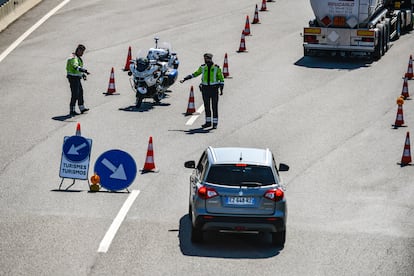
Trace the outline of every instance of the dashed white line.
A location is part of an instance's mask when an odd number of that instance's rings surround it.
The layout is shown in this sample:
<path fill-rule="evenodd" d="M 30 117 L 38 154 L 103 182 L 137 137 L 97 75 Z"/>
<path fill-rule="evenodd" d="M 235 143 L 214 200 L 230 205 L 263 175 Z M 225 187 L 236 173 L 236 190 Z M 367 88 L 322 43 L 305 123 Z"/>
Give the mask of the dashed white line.
<path fill-rule="evenodd" d="M 99 249 L 98 247 L 98 252 L 102 253 L 106 253 L 111 245 L 112 241 L 116 234 L 119 228 L 126 216 L 130 208 L 140 192 L 139 190 L 133 190 L 125 202 L 115 218 L 100 244 Z"/>
<path fill-rule="evenodd" d="M 202 105 L 196 110 L 196 114 L 191 116 L 191 117 L 186 123 L 186 125 L 192 125 L 194 122 L 200 115 L 204 110 L 204 105 Z"/>

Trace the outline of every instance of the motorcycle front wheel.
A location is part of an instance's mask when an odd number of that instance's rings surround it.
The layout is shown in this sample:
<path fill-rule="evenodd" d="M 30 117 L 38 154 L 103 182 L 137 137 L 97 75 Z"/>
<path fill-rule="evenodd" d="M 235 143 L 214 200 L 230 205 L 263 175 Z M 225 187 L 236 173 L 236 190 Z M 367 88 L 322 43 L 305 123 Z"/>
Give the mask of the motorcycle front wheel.
<path fill-rule="evenodd" d="M 136 108 L 140 108 L 143 100 L 144 98 L 144 96 L 140 95 L 142 94 L 136 93 L 138 94 L 136 98 L 136 102 L 135 106 Z"/>
<path fill-rule="evenodd" d="M 160 103 L 161 100 L 165 97 L 165 93 L 163 92 L 157 92 L 153 97 L 154 100 L 157 104 Z"/>

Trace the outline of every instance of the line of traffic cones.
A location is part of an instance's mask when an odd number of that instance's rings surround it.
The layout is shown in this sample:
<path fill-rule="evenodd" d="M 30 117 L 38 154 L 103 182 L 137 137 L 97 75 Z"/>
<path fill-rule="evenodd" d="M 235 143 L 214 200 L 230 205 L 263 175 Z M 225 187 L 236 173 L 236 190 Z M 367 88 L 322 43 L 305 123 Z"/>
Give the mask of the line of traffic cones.
<path fill-rule="evenodd" d="M 410 80 L 414 77 L 413 70 L 413 66 L 412 55 L 410 55 L 408 65 L 407 71 L 403 78 L 404 80 L 401 95 L 397 99 L 397 103 L 398 107 L 396 119 L 394 126 L 395 129 L 404 125 L 403 111 L 402 107 L 404 103 L 404 100 L 406 100 L 410 97 L 408 89 L 408 81 L 406 80 Z M 409 133 L 407 130 L 404 146 L 403 152 L 400 163 L 398 163 L 401 167 L 411 165 L 412 159 L 411 154 L 411 150 Z"/>

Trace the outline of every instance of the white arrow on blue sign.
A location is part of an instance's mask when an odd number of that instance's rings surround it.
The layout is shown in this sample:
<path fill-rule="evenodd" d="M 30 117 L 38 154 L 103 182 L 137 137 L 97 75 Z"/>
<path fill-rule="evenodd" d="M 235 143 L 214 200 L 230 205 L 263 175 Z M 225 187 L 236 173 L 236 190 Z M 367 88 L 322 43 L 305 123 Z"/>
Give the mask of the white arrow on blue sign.
<path fill-rule="evenodd" d="M 113 191 L 121 190 L 125 189 L 131 185 L 134 180 L 136 176 L 137 170 L 136 164 L 133 158 L 129 154 L 125 152 L 120 150 L 114 149 L 103 153 L 97 160 L 95 164 L 94 170 L 96 174 L 100 176 L 100 182 L 101 186 L 108 190 Z"/>

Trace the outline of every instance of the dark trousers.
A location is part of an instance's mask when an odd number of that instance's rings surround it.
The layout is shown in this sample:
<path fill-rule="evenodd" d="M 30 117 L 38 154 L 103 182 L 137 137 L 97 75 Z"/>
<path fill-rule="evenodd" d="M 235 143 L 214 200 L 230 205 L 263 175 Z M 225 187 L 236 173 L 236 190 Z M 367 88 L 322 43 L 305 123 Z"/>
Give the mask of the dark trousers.
<path fill-rule="evenodd" d="M 202 89 L 202 94 L 204 105 L 205 112 L 206 122 L 212 122 L 216 124 L 218 123 L 218 106 L 219 92 L 219 88 L 216 86 L 212 86 L 204 85 Z M 211 116 L 213 112 L 213 121 L 211 117 Z M 212 113 L 211 111 L 212 108 Z"/>
<path fill-rule="evenodd" d="M 84 102 L 83 93 L 83 88 L 81 84 L 81 77 L 71 76 L 68 75 L 67 77 L 69 81 L 70 85 L 71 93 L 70 107 L 71 111 L 75 111 L 74 110 L 76 103 L 77 102 L 79 106 L 83 106 Z"/>

